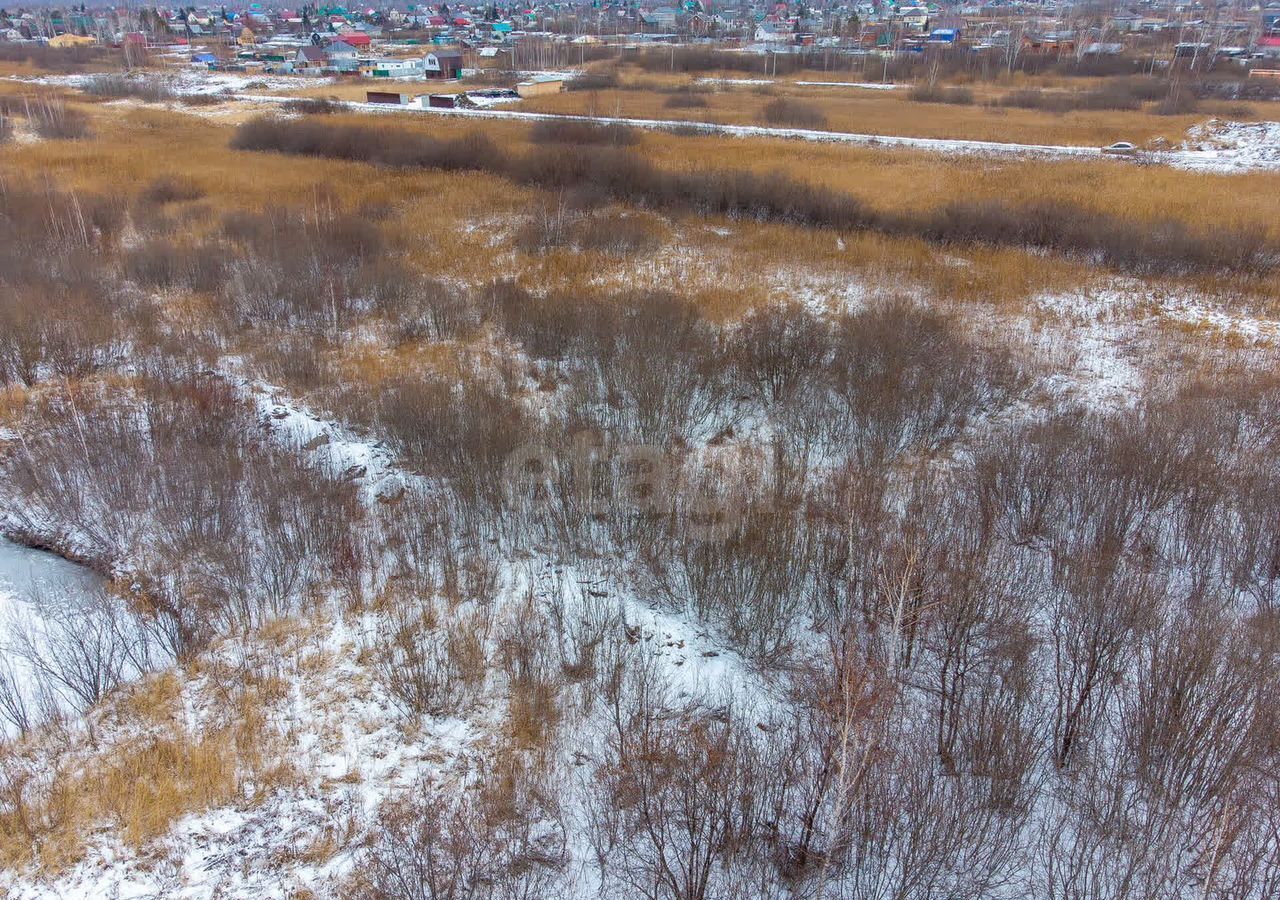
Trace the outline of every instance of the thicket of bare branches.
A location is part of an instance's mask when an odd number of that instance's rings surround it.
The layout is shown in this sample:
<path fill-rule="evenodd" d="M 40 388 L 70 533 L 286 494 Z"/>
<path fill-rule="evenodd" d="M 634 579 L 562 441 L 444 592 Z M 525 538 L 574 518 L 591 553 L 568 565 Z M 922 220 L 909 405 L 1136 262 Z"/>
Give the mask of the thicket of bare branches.
<path fill-rule="evenodd" d="M 1171 275 L 1202 272 L 1256 273 L 1275 269 L 1280 252 L 1261 232 L 1230 228 L 1198 233 L 1176 220 L 1145 223 L 1059 201 L 1014 205 L 998 201 L 958 201 L 915 213 L 872 210 L 854 196 L 827 190 L 782 175 L 727 169 L 678 172 L 660 169 L 638 153 L 590 141 L 558 146 L 539 146 L 522 155 L 499 149 L 480 134 L 444 141 L 420 134 L 361 125 L 333 126 L 324 122 L 259 118 L 240 126 L 232 145 L 237 148 L 364 161 L 384 165 L 482 171 L 508 177 L 519 183 L 573 195 L 579 203 L 631 203 L 669 212 L 724 216 L 846 231 L 868 230 L 944 243 L 1037 248 L 1079 256 L 1123 271 Z M 811 118 L 800 117 L 807 127 L 817 127 Z"/>
<path fill-rule="evenodd" d="M 200 244 L 164 234 L 164 221 L 200 197 L 188 184 L 157 181 L 134 203 L 29 186 L 0 192 L 0 377 L 33 387 L 0 458 L 11 520 L 129 570 L 128 589 L 74 627 L 21 645 L 15 657 L 79 707 L 94 703 L 131 672 L 198 653 L 207 643 L 334 596 L 373 623 L 363 655 L 377 684 L 408 723 L 488 711 L 502 749 L 477 770 L 427 782 L 385 810 L 358 853 L 355 897 L 543 897 L 584 884 L 625 896 L 695 900 L 722 897 L 1271 897 L 1279 887 L 1275 717 L 1280 690 L 1278 384 L 1270 374 L 1192 382 L 1108 413 L 1060 407 L 1015 415 L 1031 401 L 1032 364 L 953 318 L 901 298 L 830 316 L 799 305 L 765 306 L 726 326 L 677 293 L 532 292 L 508 281 L 472 289 L 411 274 L 378 224 L 320 195 L 297 208 L 227 214 Z M 210 363 L 248 335 L 248 376 L 280 380 L 393 452 L 402 471 L 366 503 L 347 473 L 304 465 L 307 449 L 273 440 L 241 383 Z M 395 347 L 462 349 L 445 364 L 390 369 L 354 388 L 341 384 L 342 344 L 359 330 Z M 202 292 L 215 301 L 201 337 L 162 321 L 153 298 L 167 291 Z M 546 154 L 520 161 L 538 182 L 603 177 L 603 158 Z M 0 671 L 0 719 L 29 729 L 57 703 L 16 693 L 13 661 Z M 385 159 L 473 165 L 463 146 L 398 147 L 391 137 Z M 694 638 L 718 649 L 671 666 L 653 648 L 683 652 Z M 722 692 L 680 674 L 716 659 Z M 963 239 L 964 216 L 938 214 L 939 239 Z M 690 626 L 687 634 L 654 633 L 651 614 Z M 731 179 L 715 182 L 735 204 L 752 194 Z M 1062 225 L 1091 247 L 1085 220 Z M 110 368 L 127 341 L 130 369 Z M 365 153 L 352 133 L 342 152 Z M 126 222 L 140 239 L 121 245 Z"/>

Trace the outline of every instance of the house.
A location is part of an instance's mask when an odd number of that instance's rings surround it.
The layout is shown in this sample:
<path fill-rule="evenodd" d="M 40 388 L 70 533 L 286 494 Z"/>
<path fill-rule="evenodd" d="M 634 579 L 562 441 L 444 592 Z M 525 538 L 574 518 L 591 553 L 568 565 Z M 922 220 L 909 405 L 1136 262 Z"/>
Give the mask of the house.
<path fill-rule="evenodd" d="M 1258 39 L 1257 46 L 1257 53 L 1261 58 L 1280 59 L 1280 36 L 1263 36 Z"/>
<path fill-rule="evenodd" d="M 761 24 L 756 27 L 754 35 L 754 40 L 758 43 L 791 43 L 793 39 L 793 33 L 785 30 L 779 30 L 773 26 L 765 24 Z"/>
<path fill-rule="evenodd" d="M 324 50 L 315 46 L 307 46 L 298 49 L 293 61 L 295 68 L 323 68 L 327 60 Z"/>
<path fill-rule="evenodd" d="M 386 58 L 374 60 L 366 63 L 361 67 L 362 74 L 368 77 L 381 78 L 415 78 L 424 76 L 425 67 L 425 59 L 421 57 L 410 57 L 408 58 Z"/>
<path fill-rule="evenodd" d="M 371 48 L 371 37 L 366 33 L 354 31 L 345 31 L 339 33 L 338 40 L 358 50 L 364 50 Z"/>
<path fill-rule="evenodd" d="M 92 45 L 96 43 L 96 39 L 92 37 L 77 35 L 69 33 L 64 33 L 51 38 L 47 42 L 48 46 L 58 48 L 68 48 L 88 46 Z"/>
<path fill-rule="evenodd" d="M 660 7 L 648 12 L 641 12 L 640 17 L 643 24 L 665 29 L 670 29 L 675 27 L 677 19 L 677 10 L 672 7 Z"/>
<path fill-rule="evenodd" d="M 341 72 L 349 72 L 353 73 L 359 71 L 361 62 L 355 49 L 342 41 L 334 41 L 323 49 L 325 57 L 325 68 Z"/>
<path fill-rule="evenodd" d="M 257 44 L 255 33 L 249 27 L 243 27 L 237 40 L 238 45 L 244 47 L 251 47 Z"/>
<path fill-rule="evenodd" d="M 897 16 L 900 20 L 904 28 L 915 31 L 922 32 L 928 28 L 929 20 L 929 9 L 924 6 L 900 6 L 897 11 Z"/>
<path fill-rule="evenodd" d="M 358 57 L 358 53 L 355 47 L 342 40 L 335 40 L 327 45 L 323 50 L 326 60 L 331 63 L 338 63 L 346 61 L 354 61 Z"/>
<path fill-rule="evenodd" d="M 515 90 L 521 99 L 557 93 L 564 90 L 564 79 L 560 77 L 545 76 L 518 83 Z"/>
<path fill-rule="evenodd" d="M 1023 35 L 1022 45 L 1024 54 L 1038 56 L 1059 55 L 1074 55 L 1076 47 L 1076 42 L 1073 35 L 1069 33 L 1057 33 L 1051 32 L 1041 35 L 1027 33 Z"/>
<path fill-rule="evenodd" d="M 460 50 L 438 50 L 427 54 L 424 59 L 424 73 L 427 77 L 447 79 L 460 78 L 463 67 L 463 56 Z"/>

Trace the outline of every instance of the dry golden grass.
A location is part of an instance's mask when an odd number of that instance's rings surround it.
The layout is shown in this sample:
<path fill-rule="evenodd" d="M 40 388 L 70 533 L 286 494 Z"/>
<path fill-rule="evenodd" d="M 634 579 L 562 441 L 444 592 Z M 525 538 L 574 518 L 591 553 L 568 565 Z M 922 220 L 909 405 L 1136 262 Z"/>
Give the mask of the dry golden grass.
<path fill-rule="evenodd" d="M 492 175 L 388 170 L 358 163 L 230 151 L 228 125 L 172 111 L 141 109 L 110 112 L 87 105 L 98 135 L 92 142 L 43 142 L 0 149 L 0 172 L 51 177 L 66 187 L 137 192 L 161 174 L 187 174 L 203 192 L 192 228 L 212 229 L 230 209 L 305 205 L 325 196 L 344 209 L 383 206 L 392 212 L 382 225 L 391 246 L 416 271 L 476 286 L 508 276 L 535 290 L 677 289 L 693 297 L 714 318 L 729 319 L 784 292 L 806 291 L 817 303 L 838 303 L 849 286 L 872 293 L 907 290 L 942 302 L 995 304 L 1017 310 L 1036 292 L 1076 289 L 1098 275 L 1085 263 L 1012 250 L 939 248 L 917 240 L 685 217 L 675 219 L 658 250 L 629 257 L 561 249 L 541 254 L 518 253 L 510 240 L 520 222 L 548 198 Z M 1257 228 L 1280 240 L 1273 198 L 1280 193 L 1280 174 L 1216 176 L 1109 161 L 999 160 L 797 142 L 643 133 L 638 151 L 661 167 L 676 169 L 735 167 L 784 174 L 856 195 L 876 210 L 923 210 L 955 199 L 996 199 L 1016 203 L 1057 200 L 1140 220 L 1177 219 L 1203 231 L 1228 226 Z M 356 345 L 344 348 L 334 357 L 339 371 L 359 384 L 375 385 L 401 371 L 426 367 L 447 374 L 465 370 L 472 348 L 462 345 L 385 348 Z M 448 138 L 481 129 L 503 147 L 526 148 L 529 127 L 517 122 L 404 115 L 376 118 L 377 123 Z M 213 300 L 175 297 L 169 311 L 175 322 L 194 324 L 214 312 Z M 1280 296 L 1280 278 L 1232 287 L 1250 296 Z M 1227 287 L 1208 277 L 1186 283 L 1213 292 Z M 371 122 L 368 116 L 338 115 L 325 120 Z"/>
<path fill-rule="evenodd" d="M 729 166 L 765 172 L 776 171 L 858 196 L 876 209 L 924 209 L 955 199 L 999 198 L 1012 203 L 1056 199 L 1140 219 L 1173 218 L 1198 228 L 1259 227 L 1280 238 L 1280 221 L 1274 216 L 1274 198 L 1280 191 L 1280 174 L 1211 175 L 1112 160 L 1051 161 L 938 155 L 934 153 L 776 140 L 643 133 L 641 152 L 656 164 L 677 170 Z M 439 241 L 444 252 L 457 240 L 459 222 L 479 223 L 526 209 L 537 194 L 488 175 L 393 171 L 338 161 L 228 151 L 229 130 L 224 124 L 166 111 L 134 109 L 110 116 L 89 106 L 99 137 L 89 142 L 48 141 L 0 149 L 0 164 L 8 171 L 51 176 L 70 186 L 96 190 L 146 184 L 162 173 L 187 173 L 207 194 L 214 209 L 305 203 L 321 183 L 341 203 L 388 204 L 402 211 L 401 225 L 407 233 Z M 524 145 L 528 128 L 519 122 L 402 115 L 385 126 L 449 137 L 482 130 L 501 145 Z M 333 121 L 371 121 L 365 116 L 334 116 Z M 450 264 L 464 266 L 476 261 L 454 257 Z"/>
<path fill-rule="evenodd" d="M 136 848 L 165 832 L 175 819 L 186 813 L 231 801 L 240 791 L 244 743 L 254 740 L 253 719 L 197 735 L 183 727 L 177 678 L 167 673 L 150 679 L 134 688 L 115 710 L 118 719 L 131 723 L 138 734 L 63 770 L 51 773 L 47 790 L 31 789 L 15 804 L 13 795 L 0 817 L 0 865 L 15 868 L 35 861 L 50 875 L 77 861 L 93 827 L 109 821 L 125 843 Z"/>
<path fill-rule="evenodd" d="M 975 90 L 979 103 L 970 107 L 912 102 L 905 90 L 884 91 L 842 87 L 778 85 L 765 89 L 729 84 L 698 95 L 706 101 L 706 108 L 672 109 L 665 106 L 670 94 L 653 90 L 612 90 L 568 92 L 529 99 L 520 107 L 529 111 L 683 121 L 704 121 L 725 124 L 763 124 L 762 107 L 777 97 L 795 98 L 819 109 L 827 118 L 828 130 L 869 134 L 1059 145 L 1101 146 L 1123 139 L 1142 144 L 1160 138 L 1177 143 L 1191 126 L 1205 120 L 1214 110 L 1184 116 L 1159 116 L 1149 111 L 1083 111 L 1060 114 L 1038 110 L 991 108 L 981 102 L 1006 92 L 989 88 Z M 1280 103 L 1258 103 L 1249 105 L 1264 120 L 1280 116 Z"/>

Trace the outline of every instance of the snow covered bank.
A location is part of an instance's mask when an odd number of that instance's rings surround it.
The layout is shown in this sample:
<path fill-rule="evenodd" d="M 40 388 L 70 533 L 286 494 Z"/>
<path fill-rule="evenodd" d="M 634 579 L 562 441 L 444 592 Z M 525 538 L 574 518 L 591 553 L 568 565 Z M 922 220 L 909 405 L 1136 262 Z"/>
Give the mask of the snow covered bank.
<path fill-rule="evenodd" d="M 0 702 L 0 736 L 15 733 L 25 716 L 35 717 L 39 710 L 52 706 L 66 713 L 74 710 L 74 698 L 61 696 L 57 685 L 37 677 L 29 651 L 49 642 L 52 634 L 68 623 L 78 621 L 81 609 L 98 602 L 102 578 L 87 568 L 45 551 L 28 548 L 0 537 Z M 38 682 L 43 682 L 44 691 L 38 689 Z"/>
<path fill-rule="evenodd" d="M 1179 168 L 1212 172 L 1232 172 L 1265 169 L 1280 169 L 1280 122 L 1234 122 L 1213 119 L 1191 129 L 1181 149 L 1172 153 L 1172 164 Z"/>

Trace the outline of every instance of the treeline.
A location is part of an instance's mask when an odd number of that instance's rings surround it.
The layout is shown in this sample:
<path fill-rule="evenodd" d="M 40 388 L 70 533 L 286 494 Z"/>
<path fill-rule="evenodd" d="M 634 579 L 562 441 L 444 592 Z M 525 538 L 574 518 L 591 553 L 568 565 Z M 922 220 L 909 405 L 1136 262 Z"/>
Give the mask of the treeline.
<path fill-rule="evenodd" d="M 1121 54 L 1025 54 L 1016 43 L 1012 48 L 993 48 L 985 50 L 931 48 L 924 53 L 898 53 L 886 58 L 878 54 L 851 55 L 820 48 L 792 48 L 786 53 L 747 53 L 710 47 L 684 46 L 658 50 L 639 48 L 623 52 L 619 59 L 656 75 L 674 72 L 701 74 L 721 72 L 768 78 L 793 75 L 803 72 L 859 73 L 863 81 L 887 80 L 900 83 L 952 79 L 968 82 L 1004 80 L 1012 73 L 1066 77 L 1097 78 L 1135 77 L 1166 84 L 1175 78 L 1210 82 L 1219 81 L 1241 83 L 1239 61 L 1222 57 L 1202 55 L 1197 72 L 1191 72 L 1185 64 L 1171 67 L 1167 76 L 1153 74 L 1153 50 L 1166 59 L 1172 55 L 1172 46 L 1142 48 Z M 610 78 L 611 71 L 604 69 L 588 74 L 592 78 Z M 599 83 L 599 87 L 625 87 L 625 83 Z"/>
<path fill-rule="evenodd" d="M 49 47 L 46 43 L 34 42 L 4 42 L 0 47 L 0 61 L 31 65 L 42 70 L 56 72 L 83 72 L 89 64 L 102 62 L 112 54 L 107 49 L 97 45 L 61 48 Z"/>
<path fill-rule="evenodd" d="M 240 126 L 233 141 L 234 148 L 337 158 L 394 166 L 483 171 L 535 187 L 571 193 L 579 203 L 626 202 L 666 212 L 717 215 L 846 231 L 869 230 L 951 244 L 981 244 L 1042 249 L 1078 255 L 1108 266 L 1139 274 L 1171 274 L 1208 272 L 1263 273 L 1280 263 L 1280 250 L 1256 230 L 1227 228 L 1199 234 L 1177 220 L 1139 222 L 1059 202 L 1016 206 L 1002 201 L 954 202 L 918 212 L 872 210 L 853 196 L 809 185 L 779 174 L 763 175 L 741 170 L 664 171 L 634 152 L 608 145 L 583 146 L 580 123 L 565 125 L 566 144 L 515 154 L 501 149 L 479 133 L 449 140 L 371 126 L 260 118 Z"/>

